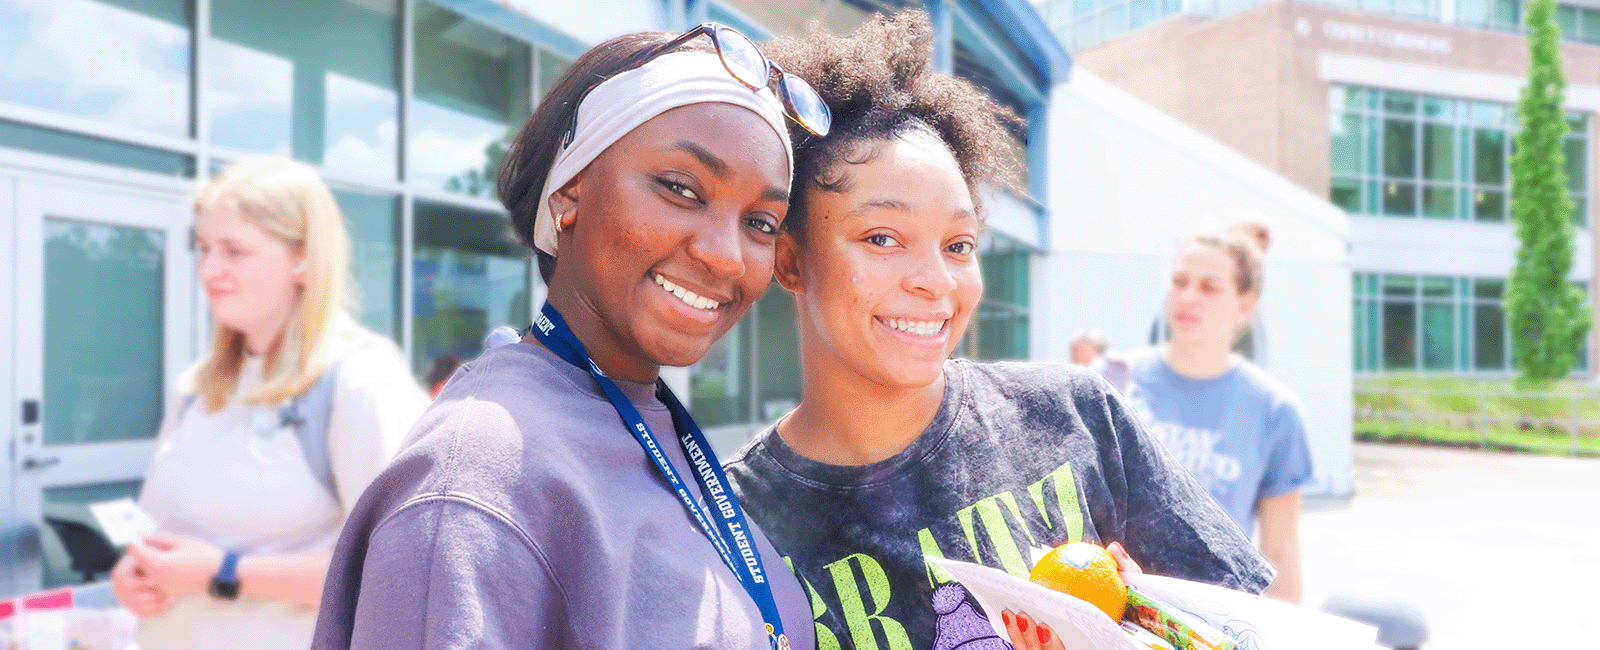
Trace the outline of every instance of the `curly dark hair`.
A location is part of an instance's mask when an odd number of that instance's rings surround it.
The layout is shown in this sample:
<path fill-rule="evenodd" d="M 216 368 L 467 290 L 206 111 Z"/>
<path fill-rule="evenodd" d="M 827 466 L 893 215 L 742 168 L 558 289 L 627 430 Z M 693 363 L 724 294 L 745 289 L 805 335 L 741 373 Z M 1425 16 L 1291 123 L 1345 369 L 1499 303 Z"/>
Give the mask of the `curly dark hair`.
<path fill-rule="evenodd" d="M 821 139 L 791 127 L 795 160 L 790 209 L 783 228 L 803 235 L 807 189 L 839 192 L 848 190 L 849 177 L 840 165 L 869 163 L 877 154 L 877 148 L 860 145 L 923 132 L 943 143 L 953 154 L 976 205 L 979 199 L 973 189 L 982 182 L 1015 188 L 1017 175 L 1016 154 L 1007 127 L 1023 125 L 1022 120 L 969 82 L 931 69 L 934 35 L 925 11 L 913 10 L 874 16 L 846 38 L 817 32 L 804 37 L 782 37 L 762 47 L 765 54 L 788 72 L 809 82 L 833 113 L 831 133 Z"/>

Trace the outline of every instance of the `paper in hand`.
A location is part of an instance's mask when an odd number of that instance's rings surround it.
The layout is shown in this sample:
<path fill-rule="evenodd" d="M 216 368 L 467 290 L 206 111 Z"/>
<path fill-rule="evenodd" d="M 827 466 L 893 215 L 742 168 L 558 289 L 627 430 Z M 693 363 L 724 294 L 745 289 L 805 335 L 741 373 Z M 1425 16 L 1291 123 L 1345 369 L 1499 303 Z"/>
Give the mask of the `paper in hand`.
<path fill-rule="evenodd" d="M 89 509 L 114 547 L 120 547 L 141 539 L 157 530 L 157 524 L 132 498 L 125 498 L 89 504 Z"/>

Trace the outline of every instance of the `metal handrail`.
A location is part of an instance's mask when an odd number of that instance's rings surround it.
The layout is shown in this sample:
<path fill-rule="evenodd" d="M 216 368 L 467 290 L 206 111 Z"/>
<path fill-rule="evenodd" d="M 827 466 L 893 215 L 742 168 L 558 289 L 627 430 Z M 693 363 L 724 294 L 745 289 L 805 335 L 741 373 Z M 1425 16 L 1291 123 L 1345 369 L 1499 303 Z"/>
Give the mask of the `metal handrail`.
<path fill-rule="evenodd" d="M 1569 440 L 1568 452 L 1574 456 L 1580 455 L 1579 438 L 1600 436 L 1600 420 L 1579 418 L 1578 400 L 1600 400 L 1600 393 L 1534 392 L 1494 389 L 1473 389 L 1365 388 L 1357 386 L 1353 391 L 1353 397 L 1380 396 L 1396 398 L 1398 409 L 1355 406 L 1357 418 L 1365 415 L 1384 421 L 1396 421 L 1402 434 L 1412 420 L 1443 420 L 1453 423 L 1459 420 L 1463 426 L 1477 431 L 1479 446 L 1488 447 L 1488 429 L 1491 424 L 1508 422 L 1520 424 L 1531 422 L 1543 429 L 1563 428 L 1567 431 Z M 1514 415 L 1489 413 L 1485 407 L 1489 397 L 1565 401 L 1568 407 L 1566 417 L 1539 415 Z M 1476 401 L 1473 413 L 1408 408 L 1407 399 L 1415 397 L 1472 397 Z M 1591 430 L 1584 434 L 1585 426 Z"/>

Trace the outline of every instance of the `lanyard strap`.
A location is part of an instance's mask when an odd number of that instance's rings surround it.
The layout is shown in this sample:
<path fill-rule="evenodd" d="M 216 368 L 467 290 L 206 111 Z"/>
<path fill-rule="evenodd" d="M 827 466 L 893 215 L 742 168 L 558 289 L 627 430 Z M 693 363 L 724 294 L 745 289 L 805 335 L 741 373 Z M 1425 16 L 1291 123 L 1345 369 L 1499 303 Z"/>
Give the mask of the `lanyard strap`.
<path fill-rule="evenodd" d="M 760 554 L 742 509 L 701 430 L 681 403 L 664 383 L 658 382 L 657 393 L 669 410 L 685 457 L 695 468 L 700 490 L 705 502 L 713 507 L 715 515 L 709 515 L 690 494 L 676 469 L 662 451 L 654 434 L 620 388 L 598 367 L 552 305 L 545 303 L 531 330 L 533 335 L 547 348 L 569 363 L 587 370 L 600 386 L 631 433 L 648 455 L 757 606 L 766 623 L 771 648 L 787 650 L 789 646 Z"/>

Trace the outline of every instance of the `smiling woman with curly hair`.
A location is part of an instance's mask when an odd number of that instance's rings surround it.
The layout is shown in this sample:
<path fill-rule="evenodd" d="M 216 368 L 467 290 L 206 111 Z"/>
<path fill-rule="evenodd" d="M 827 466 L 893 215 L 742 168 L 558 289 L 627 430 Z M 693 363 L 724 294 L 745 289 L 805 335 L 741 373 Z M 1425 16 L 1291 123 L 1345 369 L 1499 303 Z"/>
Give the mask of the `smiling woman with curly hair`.
<path fill-rule="evenodd" d="M 1130 414 L 1120 397 L 1092 371 L 1063 364 L 982 364 L 950 359 L 983 295 L 977 245 L 984 227 L 978 190 L 1013 182 L 1015 157 L 1007 129 L 1019 120 L 969 83 L 931 70 L 932 31 L 920 11 L 875 18 L 848 37 L 781 38 L 766 49 L 777 63 L 809 80 L 832 111 L 835 128 L 825 137 L 796 135 L 791 207 L 775 249 L 775 278 L 795 296 L 803 372 L 804 401 L 732 458 L 727 471 L 742 502 L 812 591 L 819 647 L 1001 648 L 958 584 L 922 558 L 926 555 L 976 562 L 1026 575 L 1029 548 L 1085 540 L 1127 548 L 1153 572 L 1260 592 L 1273 574 L 1238 529 Z M 1051 647 L 1061 642 L 1024 617 L 1003 615 L 1017 647 Z"/>

